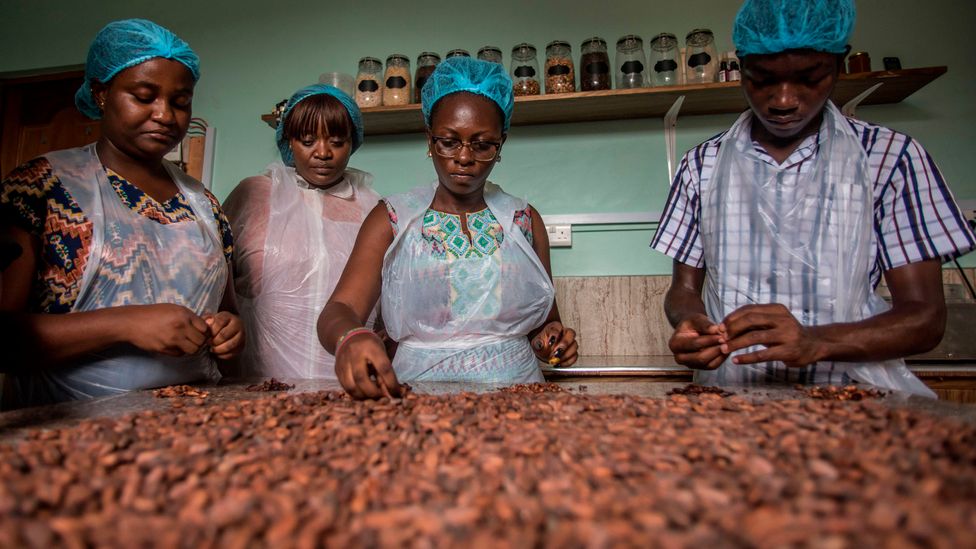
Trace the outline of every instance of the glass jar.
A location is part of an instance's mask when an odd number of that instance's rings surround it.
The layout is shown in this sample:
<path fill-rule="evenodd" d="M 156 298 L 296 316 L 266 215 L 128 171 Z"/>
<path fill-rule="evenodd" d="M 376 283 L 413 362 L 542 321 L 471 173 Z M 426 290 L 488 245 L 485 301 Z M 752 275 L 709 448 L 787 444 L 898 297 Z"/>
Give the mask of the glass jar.
<path fill-rule="evenodd" d="M 687 84 L 707 83 L 716 82 L 718 67 L 716 56 L 713 33 L 708 29 L 695 29 L 686 36 L 686 57 L 687 61 L 686 80 Z"/>
<path fill-rule="evenodd" d="M 517 44 L 512 50 L 511 73 L 514 96 L 539 95 L 541 91 L 541 87 L 538 74 L 539 68 L 536 49 L 533 45 L 526 43 Z"/>
<path fill-rule="evenodd" d="M 611 88 L 610 64 L 605 40 L 598 37 L 593 37 L 584 41 L 581 45 L 580 72 L 580 87 L 582 91 L 606 90 Z"/>
<path fill-rule="evenodd" d="M 554 94 L 575 92 L 575 71 L 572 56 L 571 47 L 568 42 L 556 40 L 549 43 L 546 48 L 546 59 L 545 66 L 546 84 L 546 94 Z"/>
<path fill-rule="evenodd" d="M 477 59 L 485 61 L 494 62 L 499 64 L 503 64 L 502 52 L 501 52 L 500 48 L 492 46 L 483 46 L 477 53 Z"/>
<path fill-rule="evenodd" d="M 440 56 L 433 52 L 423 52 L 418 56 L 414 82 L 414 103 L 421 103 L 422 88 L 441 60 Z"/>
<path fill-rule="evenodd" d="M 649 58 L 650 85 L 659 86 L 676 85 L 679 79 L 678 74 L 680 56 L 678 42 L 675 35 L 670 33 L 661 33 L 651 40 Z"/>
<path fill-rule="evenodd" d="M 409 60 L 405 55 L 399 54 L 391 54 L 386 61 L 386 70 L 384 76 L 383 105 L 405 105 L 410 103 L 411 96 L 410 71 L 410 65 Z"/>
<path fill-rule="evenodd" d="M 364 57 L 359 60 L 358 67 L 358 72 L 355 83 L 355 101 L 359 107 L 364 108 L 380 106 L 382 103 L 382 63 L 379 59 L 372 57 Z"/>
<path fill-rule="evenodd" d="M 645 58 L 643 46 L 643 41 L 638 35 L 631 34 L 621 37 L 616 43 L 616 76 L 618 89 L 640 88 L 644 86 Z"/>
<path fill-rule="evenodd" d="M 458 48 L 459 49 L 453 49 L 447 52 L 445 59 L 448 59 L 454 57 L 471 57 L 470 53 L 467 50 Z"/>

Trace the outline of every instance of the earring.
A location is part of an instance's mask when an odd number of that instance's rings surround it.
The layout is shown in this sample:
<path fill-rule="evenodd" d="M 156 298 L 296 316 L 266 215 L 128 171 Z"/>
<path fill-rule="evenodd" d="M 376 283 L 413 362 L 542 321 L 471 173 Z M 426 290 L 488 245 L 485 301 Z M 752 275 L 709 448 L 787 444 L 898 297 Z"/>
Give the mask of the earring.
<path fill-rule="evenodd" d="M 432 154 L 430 150 L 428 150 L 426 154 L 427 159 L 428 158 L 432 158 Z"/>
<path fill-rule="evenodd" d="M 97 105 L 99 109 L 99 110 L 104 111 L 105 107 L 105 100 L 103 99 L 101 99 L 97 101 Z"/>
<path fill-rule="evenodd" d="M 496 163 L 500 163 L 502 160 L 502 158 L 500 154 L 499 153 L 496 157 Z"/>

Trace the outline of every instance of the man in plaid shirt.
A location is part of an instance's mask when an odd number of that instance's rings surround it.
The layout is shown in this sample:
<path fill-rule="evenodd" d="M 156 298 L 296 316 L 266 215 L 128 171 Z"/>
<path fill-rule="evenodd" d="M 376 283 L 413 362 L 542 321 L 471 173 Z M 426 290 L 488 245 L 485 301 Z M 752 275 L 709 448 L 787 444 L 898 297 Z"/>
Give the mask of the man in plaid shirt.
<path fill-rule="evenodd" d="M 718 384 L 782 381 L 798 383 L 845 383 L 856 381 L 933 396 L 905 367 L 902 357 L 932 349 L 942 338 L 946 317 L 940 263 L 975 249 L 976 241 L 933 160 L 913 138 L 890 129 L 846 118 L 828 101 L 841 69 L 855 18 L 853 0 L 747 0 L 737 15 L 733 37 L 742 63 L 743 86 L 750 108 L 730 130 L 697 146 L 684 156 L 651 246 L 673 258 L 673 279 L 664 308 L 675 330 L 669 344 L 677 362 L 697 370 L 695 381 Z M 893 300 L 888 307 L 873 292 L 883 274 Z"/>

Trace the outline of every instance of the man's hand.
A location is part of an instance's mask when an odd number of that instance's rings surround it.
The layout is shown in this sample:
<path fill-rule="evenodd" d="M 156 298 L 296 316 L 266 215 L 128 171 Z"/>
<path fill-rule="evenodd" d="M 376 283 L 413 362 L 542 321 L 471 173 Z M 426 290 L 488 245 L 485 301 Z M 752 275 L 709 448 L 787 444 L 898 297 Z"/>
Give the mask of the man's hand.
<path fill-rule="evenodd" d="M 708 317 L 702 314 L 693 314 L 680 321 L 677 325 L 673 334 L 669 341 L 669 347 L 673 354 L 677 363 L 693 369 L 713 370 L 719 367 L 729 355 L 721 349 L 721 339 L 718 325 L 714 324 Z"/>
<path fill-rule="evenodd" d="M 719 326 L 722 341 L 721 352 L 727 355 L 738 350 L 758 345 L 766 348 L 732 357 L 735 364 L 750 364 L 773 361 L 779 361 L 790 367 L 803 367 L 814 363 L 821 359 L 823 345 L 816 334 L 816 328 L 802 326 L 784 305 L 778 304 L 763 304 L 761 305 L 746 305 L 734 311 L 725 318 Z"/>

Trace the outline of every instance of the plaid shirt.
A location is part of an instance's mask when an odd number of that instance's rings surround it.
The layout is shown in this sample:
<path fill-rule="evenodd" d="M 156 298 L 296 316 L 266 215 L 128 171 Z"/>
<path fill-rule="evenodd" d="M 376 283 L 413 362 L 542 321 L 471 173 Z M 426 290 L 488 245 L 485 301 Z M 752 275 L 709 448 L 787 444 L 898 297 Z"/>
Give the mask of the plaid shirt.
<path fill-rule="evenodd" d="M 873 176 L 875 230 L 877 246 L 871 277 L 873 286 L 877 286 L 884 271 L 915 262 L 938 258 L 944 261 L 964 254 L 976 248 L 976 241 L 935 163 L 918 142 L 909 136 L 884 127 L 852 119 L 848 119 L 867 153 L 870 172 Z M 710 183 L 723 133 L 688 151 L 682 159 L 657 230 L 651 242 L 651 247 L 686 265 L 702 268 L 705 264 L 700 234 L 701 192 Z M 819 149 L 819 132 L 806 138 L 782 165 L 799 174 L 810 172 Z M 754 142 L 758 158 L 775 166 L 776 161 Z"/>

